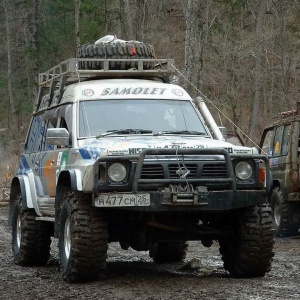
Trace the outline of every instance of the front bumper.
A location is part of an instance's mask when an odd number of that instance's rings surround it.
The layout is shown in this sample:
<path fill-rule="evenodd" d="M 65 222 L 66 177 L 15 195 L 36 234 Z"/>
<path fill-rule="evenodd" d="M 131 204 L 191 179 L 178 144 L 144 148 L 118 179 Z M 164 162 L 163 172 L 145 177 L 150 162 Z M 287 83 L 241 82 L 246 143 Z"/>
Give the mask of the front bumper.
<path fill-rule="evenodd" d="M 107 193 L 111 192 L 112 196 L 119 194 L 124 194 L 128 193 L 135 194 L 146 193 L 150 194 L 150 205 L 146 206 L 113 206 L 121 209 L 141 211 L 191 211 L 195 212 L 204 211 L 223 211 L 241 208 L 266 203 L 266 199 L 271 187 L 271 176 L 268 158 L 263 155 L 230 155 L 227 150 L 223 149 L 145 149 L 136 157 L 132 156 L 102 157 L 99 161 L 106 162 L 121 162 L 129 159 L 136 162 L 136 167 L 133 174 L 131 184 L 123 188 L 112 187 L 103 189 L 102 192 Z M 193 179 L 180 178 L 176 179 L 165 178 L 159 179 L 141 179 L 142 170 L 146 156 L 160 156 L 162 155 L 166 156 L 175 155 L 179 158 L 184 155 L 220 155 L 224 157 L 224 161 L 226 165 L 227 177 L 203 178 L 198 177 Z M 242 189 L 238 188 L 232 162 L 233 159 L 252 160 L 264 162 L 265 168 L 265 187 L 254 186 L 250 189 L 246 187 Z M 101 196 L 98 196 L 101 192 L 95 179 L 95 200 L 94 205 Z M 160 184 L 163 188 L 155 190 L 147 189 L 147 185 Z M 180 191 L 180 185 L 188 184 L 192 188 L 185 192 Z M 217 189 L 207 187 L 213 184 L 219 185 Z"/>
<path fill-rule="evenodd" d="M 266 203 L 266 197 L 264 191 L 243 190 L 245 191 L 211 191 L 199 193 L 190 199 L 176 199 L 174 194 L 167 192 L 150 192 L 150 206 L 114 206 L 113 209 L 120 209 L 151 212 L 160 212 L 167 211 L 171 212 L 184 211 L 196 212 L 215 211 L 223 211 L 242 208 Z M 97 196 L 94 200 L 94 204 L 98 201 Z"/>

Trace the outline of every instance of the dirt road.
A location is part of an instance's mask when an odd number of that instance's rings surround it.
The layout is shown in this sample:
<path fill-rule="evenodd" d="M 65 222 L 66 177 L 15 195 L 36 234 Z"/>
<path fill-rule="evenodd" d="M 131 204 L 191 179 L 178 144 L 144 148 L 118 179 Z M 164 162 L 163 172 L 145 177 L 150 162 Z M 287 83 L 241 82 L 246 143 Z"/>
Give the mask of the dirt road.
<path fill-rule="evenodd" d="M 275 250 L 276 254 L 274 258 L 272 270 L 264 278 L 248 279 L 237 279 L 229 278 L 222 266 L 217 242 L 210 248 L 204 248 L 200 242 L 191 242 L 186 260 L 180 264 L 155 265 L 151 260 L 147 252 L 124 251 L 115 243 L 110 245 L 108 256 L 107 267 L 102 277 L 98 281 L 81 284 L 68 284 L 62 280 L 59 268 L 57 254 L 57 241 L 53 240 L 49 265 L 45 267 L 22 267 L 14 265 L 11 250 L 10 229 L 7 224 L 7 212 L 0 208 L 0 300 L 13 299 L 48 299 L 121 299 L 150 300 L 159 299 L 163 300 L 172 299 L 264 299 L 300 299 L 300 237 L 281 239 L 276 239 Z"/>

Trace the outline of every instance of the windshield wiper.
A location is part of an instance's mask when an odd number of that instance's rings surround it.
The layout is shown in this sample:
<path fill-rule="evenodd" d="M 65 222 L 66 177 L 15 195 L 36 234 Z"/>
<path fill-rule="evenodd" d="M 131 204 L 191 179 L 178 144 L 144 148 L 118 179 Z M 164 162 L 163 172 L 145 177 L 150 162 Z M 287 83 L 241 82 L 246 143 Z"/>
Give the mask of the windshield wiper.
<path fill-rule="evenodd" d="M 154 134 L 152 135 L 156 135 L 173 134 L 180 134 L 197 135 L 206 135 L 206 133 L 197 131 L 182 130 L 178 130 L 176 131 L 163 131 L 157 132 Z"/>
<path fill-rule="evenodd" d="M 148 134 L 153 132 L 152 130 L 140 129 L 119 129 L 115 130 L 108 130 L 104 133 L 103 133 L 99 135 L 95 137 L 98 138 L 109 135 L 116 134 Z"/>

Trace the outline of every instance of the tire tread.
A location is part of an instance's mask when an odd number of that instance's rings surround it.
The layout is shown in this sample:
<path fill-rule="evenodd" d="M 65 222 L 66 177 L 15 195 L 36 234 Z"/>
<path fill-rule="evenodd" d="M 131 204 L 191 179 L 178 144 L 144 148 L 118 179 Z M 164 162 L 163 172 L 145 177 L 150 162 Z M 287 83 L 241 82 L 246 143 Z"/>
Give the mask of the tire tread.
<path fill-rule="evenodd" d="M 240 219 L 240 229 L 237 235 L 234 239 L 223 239 L 219 240 L 220 246 L 220 252 L 224 264 L 224 268 L 234 277 L 244 277 L 248 278 L 255 277 L 261 277 L 271 270 L 271 264 L 274 254 L 274 231 L 272 223 L 272 216 L 270 208 L 266 205 L 261 205 L 250 208 Z"/>

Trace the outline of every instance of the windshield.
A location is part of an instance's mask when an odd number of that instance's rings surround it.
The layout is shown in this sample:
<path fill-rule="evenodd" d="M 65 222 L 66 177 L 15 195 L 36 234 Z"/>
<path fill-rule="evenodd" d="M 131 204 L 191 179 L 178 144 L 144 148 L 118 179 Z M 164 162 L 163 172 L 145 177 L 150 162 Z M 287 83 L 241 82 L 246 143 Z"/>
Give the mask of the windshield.
<path fill-rule="evenodd" d="M 128 100 L 104 100 L 82 101 L 79 105 L 79 138 L 98 136 L 104 133 L 122 129 L 132 129 L 145 130 L 149 133 L 184 131 L 193 131 L 207 134 L 202 122 L 195 110 L 192 104 L 188 101 L 160 100 Z"/>

